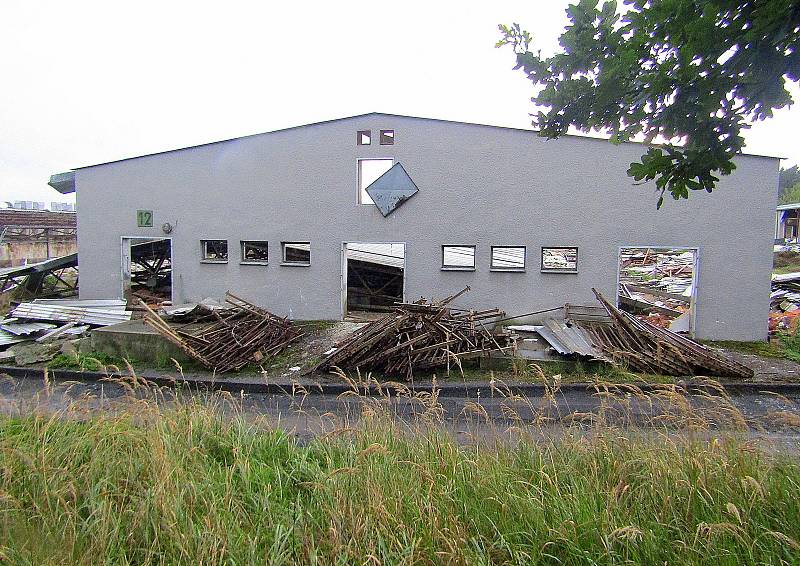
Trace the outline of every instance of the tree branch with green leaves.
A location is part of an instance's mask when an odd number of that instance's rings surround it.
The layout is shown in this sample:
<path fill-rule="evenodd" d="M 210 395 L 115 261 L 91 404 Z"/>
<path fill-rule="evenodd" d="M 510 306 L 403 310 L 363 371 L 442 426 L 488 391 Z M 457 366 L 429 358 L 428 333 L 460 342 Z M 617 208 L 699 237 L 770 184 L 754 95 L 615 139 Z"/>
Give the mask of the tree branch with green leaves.
<path fill-rule="evenodd" d="M 499 26 L 502 36 L 497 46 L 511 46 L 516 54 L 516 65 L 537 88 L 532 100 L 540 109 L 532 120 L 542 136 L 552 140 L 566 133 L 571 126 L 582 132 L 599 131 L 609 133 L 612 144 L 641 139 L 650 146 L 640 160 L 631 164 L 626 173 L 639 183 L 655 180 L 660 208 L 667 192 L 675 199 L 688 198 L 690 191 L 712 191 L 721 175 L 728 175 L 736 168 L 732 158 L 745 147 L 742 132 L 755 122 L 771 117 L 774 110 L 791 105 L 792 97 L 785 85 L 800 79 L 800 2 L 789 0 L 625 0 L 626 9 L 620 15 L 615 1 L 582 0 L 566 8 L 570 23 L 560 38 L 561 51 L 547 58 L 530 50 L 533 37 L 518 24 Z M 655 141 L 666 141 L 658 146 L 651 145 Z"/>

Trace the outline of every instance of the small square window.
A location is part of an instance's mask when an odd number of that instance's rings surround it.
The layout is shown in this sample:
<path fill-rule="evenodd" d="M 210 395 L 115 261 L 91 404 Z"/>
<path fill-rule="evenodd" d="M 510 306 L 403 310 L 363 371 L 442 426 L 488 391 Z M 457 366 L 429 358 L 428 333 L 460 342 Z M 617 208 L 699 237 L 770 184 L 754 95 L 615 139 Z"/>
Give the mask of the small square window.
<path fill-rule="evenodd" d="M 282 265 L 299 265 L 306 266 L 310 265 L 310 242 L 282 242 Z"/>
<path fill-rule="evenodd" d="M 496 271 L 524 271 L 526 258 L 526 246 L 492 246 L 491 251 L 491 260 L 490 269 Z"/>
<path fill-rule="evenodd" d="M 471 271 L 475 269 L 475 256 L 476 246 L 460 246 L 444 245 L 442 248 L 442 269 L 447 270 L 466 270 Z"/>
<path fill-rule="evenodd" d="M 380 130 L 380 145 L 394 145 L 394 130 Z"/>
<path fill-rule="evenodd" d="M 364 145 L 371 145 L 371 130 L 363 130 L 357 132 L 357 145 L 361 146 Z"/>
<path fill-rule="evenodd" d="M 541 272 L 568 273 L 577 273 L 578 247 L 542 247 L 541 268 Z"/>
<path fill-rule="evenodd" d="M 202 260 L 208 262 L 213 262 L 226 263 L 228 260 L 228 244 L 227 240 L 201 240 Z"/>
<path fill-rule="evenodd" d="M 366 191 L 369 186 L 380 177 L 394 165 L 393 159 L 358 159 L 358 203 L 368 205 L 374 204 L 374 202 Z"/>
<path fill-rule="evenodd" d="M 268 264 L 268 241 L 241 241 L 241 263 L 246 264 Z"/>

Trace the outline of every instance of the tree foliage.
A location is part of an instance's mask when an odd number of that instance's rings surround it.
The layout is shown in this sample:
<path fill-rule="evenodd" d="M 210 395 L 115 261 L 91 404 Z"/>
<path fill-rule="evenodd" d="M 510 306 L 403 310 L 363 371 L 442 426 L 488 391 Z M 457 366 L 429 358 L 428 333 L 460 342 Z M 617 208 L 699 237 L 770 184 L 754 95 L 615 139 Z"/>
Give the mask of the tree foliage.
<path fill-rule="evenodd" d="M 561 52 L 547 58 L 530 50 L 532 37 L 517 24 L 500 26 L 502 37 L 497 46 L 511 45 L 516 53 L 516 69 L 521 69 L 537 88 L 533 101 L 541 108 L 532 121 L 542 136 L 552 139 L 565 134 L 571 125 L 581 131 L 600 130 L 610 133 L 612 143 L 642 138 L 648 144 L 658 140 L 667 140 L 660 147 L 650 146 L 639 162 L 631 163 L 628 173 L 636 182 L 655 180 L 661 207 L 666 191 L 675 199 L 688 198 L 690 191 L 703 190 L 711 192 L 719 178 L 735 169 L 732 159 L 744 146 L 742 130 L 793 102 L 785 84 L 800 79 L 800 3 L 796 0 L 626 0 L 624 13 L 620 14 L 615 1 L 582 0 L 566 9 L 570 23 L 560 38 Z"/>
<path fill-rule="evenodd" d="M 800 182 L 800 168 L 796 165 L 785 169 L 782 166 L 779 173 L 779 189 L 782 194 L 785 190 L 794 186 Z"/>
<path fill-rule="evenodd" d="M 779 204 L 791 204 L 800 202 L 800 180 L 794 185 L 787 188 L 780 193 L 779 200 Z"/>

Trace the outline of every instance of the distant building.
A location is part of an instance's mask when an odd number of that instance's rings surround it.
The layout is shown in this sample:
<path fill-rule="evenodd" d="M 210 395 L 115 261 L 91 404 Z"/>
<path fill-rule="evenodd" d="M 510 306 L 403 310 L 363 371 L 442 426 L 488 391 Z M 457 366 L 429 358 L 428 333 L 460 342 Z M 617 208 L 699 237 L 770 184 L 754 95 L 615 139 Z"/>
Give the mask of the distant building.
<path fill-rule="evenodd" d="M 50 211 L 57 212 L 75 212 L 75 205 L 72 203 L 51 201 Z"/>
<path fill-rule="evenodd" d="M 45 202 L 29 201 L 15 200 L 12 205 L 13 209 L 20 210 L 45 210 Z"/>
<path fill-rule="evenodd" d="M 800 203 L 778 205 L 776 210 L 775 231 L 775 244 L 797 243 L 800 232 L 798 231 L 800 222 Z"/>

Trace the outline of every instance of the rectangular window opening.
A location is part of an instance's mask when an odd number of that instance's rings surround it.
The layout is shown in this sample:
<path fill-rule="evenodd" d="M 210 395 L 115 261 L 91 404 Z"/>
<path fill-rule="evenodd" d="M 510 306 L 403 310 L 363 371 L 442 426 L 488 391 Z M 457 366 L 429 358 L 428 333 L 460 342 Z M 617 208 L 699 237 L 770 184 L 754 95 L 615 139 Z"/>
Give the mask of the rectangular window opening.
<path fill-rule="evenodd" d="M 257 241 L 241 240 L 241 263 L 246 264 L 268 264 L 268 241 Z"/>
<path fill-rule="evenodd" d="M 693 334 L 698 271 L 698 248 L 646 247 L 622 247 L 619 253 L 617 303 L 618 308 L 652 324 L 679 333 Z"/>
<path fill-rule="evenodd" d="M 464 246 L 444 245 L 442 248 L 442 270 L 460 270 L 471 271 L 475 269 L 475 256 L 476 246 Z"/>
<path fill-rule="evenodd" d="M 357 145 L 361 146 L 366 145 L 371 145 L 371 130 L 363 130 L 357 132 Z"/>
<path fill-rule="evenodd" d="M 490 269 L 497 271 L 524 271 L 526 259 L 526 246 L 492 246 L 491 251 L 491 260 Z"/>
<path fill-rule="evenodd" d="M 566 273 L 575 273 L 578 269 L 578 247 L 542 247 L 541 268 L 541 272 Z"/>
<path fill-rule="evenodd" d="M 208 262 L 213 262 L 226 263 L 228 260 L 228 244 L 227 240 L 201 240 L 202 256 L 202 260 Z"/>
<path fill-rule="evenodd" d="M 380 130 L 380 145 L 394 145 L 394 130 Z"/>
<path fill-rule="evenodd" d="M 394 163 L 393 159 L 358 159 L 358 203 L 366 205 L 374 204 L 374 202 L 366 191 L 370 185 L 392 167 Z"/>
<path fill-rule="evenodd" d="M 282 265 L 299 265 L 306 266 L 310 265 L 310 242 L 282 242 Z"/>

